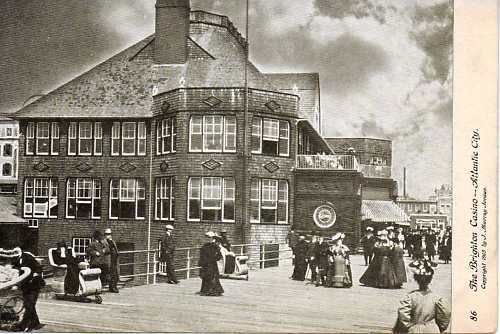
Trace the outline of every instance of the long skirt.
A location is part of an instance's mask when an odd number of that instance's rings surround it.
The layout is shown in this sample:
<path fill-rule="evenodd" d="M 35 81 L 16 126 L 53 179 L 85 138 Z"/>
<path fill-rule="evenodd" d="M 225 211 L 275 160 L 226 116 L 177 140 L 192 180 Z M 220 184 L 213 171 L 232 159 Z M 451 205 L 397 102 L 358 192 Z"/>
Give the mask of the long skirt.
<path fill-rule="evenodd" d="M 388 288 L 390 289 L 399 288 L 401 285 L 398 280 L 394 269 L 390 259 L 388 256 L 384 255 L 385 256 L 377 256 L 367 269 L 360 279 L 360 282 L 365 285 L 378 288 Z"/>
<path fill-rule="evenodd" d="M 352 287 L 352 276 L 349 265 L 347 265 L 345 258 L 339 255 L 334 257 L 332 265 L 330 267 L 328 278 L 328 285 L 334 287 L 341 288 Z"/>
<path fill-rule="evenodd" d="M 200 292 L 201 295 L 210 296 L 218 296 L 223 295 L 224 291 L 221 284 L 220 284 L 218 268 L 216 262 L 211 266 L 205 267 L 200 269 L 200 277 L 202 281 Z"/>
<path fill-rule="evenodd" d="M 304 281 L 307 269 L 307 262 L 304 260 L 296 259 L 294 270 L 292 277 L 293 280 Z"/>
<path fill-rule="evenodd" d="M 402 284 L 407 282 L 407 278 L 406 269 L 403 257 L 404 252 L 402 248 L 396 248 L 392 256 L 391 260 L 394 271 L 396 275 L 398 284 L 402 285 Z"/>

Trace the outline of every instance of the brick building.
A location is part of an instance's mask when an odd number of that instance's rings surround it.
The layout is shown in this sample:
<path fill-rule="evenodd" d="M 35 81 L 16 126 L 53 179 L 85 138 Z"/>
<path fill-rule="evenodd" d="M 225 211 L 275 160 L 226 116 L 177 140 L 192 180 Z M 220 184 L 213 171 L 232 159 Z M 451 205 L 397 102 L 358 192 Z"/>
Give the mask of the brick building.
<path fill-rule="evenodd" d="M 179 247 L 201 246 L 206 230 L 227 230 L 232 243 L 284 243 L 290 229 L 328 234 L 343 230 L 348 236 L 348 243 L 356 244 L 360 237 L 363 184 L 373 181 L 376 187 L 393 189 L 394 181 L 387 179 L 366 181 L 355 156 L 351 154 L 336 155 L 330 144 L 319 134 L 321 127 L 318 74 L 311 73 L 262 74 L 252 63 L 248 63 L 248 90 L 245 85 L 245 70 L 247 43 L 227 17 L 202 11 L 190 11 L 189 0 L 157 0 L 155 33 L 23 108 L 15 114 L 20 123 L 18 215 L 37 223 L 37 239 L 29 244 L 34 252 L 42 255 L 59 240 L 71 241 L 77 253 L 83 254 L 93 230 L 111 227 L 120 250 L 142 250 L 156 247 L 167 223 L 175 225 L 175 236 Z M 253 258 L 261 255 L 258 248 L 249 250 Z M 137 266 L 126 271 L 131 273 L 141 270 Z"/>
<path fill-rule="evenodd" d="M 9 117 L 11 115 L 4 115 L 0 114 L 0 195 L 12 195 L 16 193 L 17 187 L 18 161 L 18 143 L 19 137 L 18 122 Z"/>

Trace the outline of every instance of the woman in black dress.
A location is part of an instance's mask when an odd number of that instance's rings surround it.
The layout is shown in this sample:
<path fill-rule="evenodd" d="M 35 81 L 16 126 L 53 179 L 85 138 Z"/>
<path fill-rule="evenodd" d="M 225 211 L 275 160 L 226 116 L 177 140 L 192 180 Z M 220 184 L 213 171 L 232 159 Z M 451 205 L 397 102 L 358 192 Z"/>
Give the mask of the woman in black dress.
<path fill-rule="evenodd" d="M 202 283 L 200 291 L 200 295 L 207 296 L 221 296 L 224 292 L 219 279 L 219 272 L 217 263 L 222 257 L 219 246 L 215 241 L 216 234 L 210 231 L 205 234 L 209 240 L 204 244 L 200 250 L 200 258 L 198 264 L 200 267 L 200 278 L 202 279 Z"/>
<path fill-rule="evenodd" d="M 77 294 L 79 287 L 79 273 L 78 262 L 73 253 L 72 247 L 67 247 L 65 240 L 57 243 L 57 247 L 52 254 L 55 264 L 60 265 L 66 265 L 66 272 L 64 284 L 64 292 L 67 294 Z"/>
<path fill-rule="evenodd" d="M 391 259 L 393 252 L 394 245 L 388 238 L 386 229 L 378 232 L 379 239 L 374 246 L 374 258 L 363 275 L 359 280 L 363 285 L 379 288 L 395 289 L 401 287 L 394 269 Z"/>

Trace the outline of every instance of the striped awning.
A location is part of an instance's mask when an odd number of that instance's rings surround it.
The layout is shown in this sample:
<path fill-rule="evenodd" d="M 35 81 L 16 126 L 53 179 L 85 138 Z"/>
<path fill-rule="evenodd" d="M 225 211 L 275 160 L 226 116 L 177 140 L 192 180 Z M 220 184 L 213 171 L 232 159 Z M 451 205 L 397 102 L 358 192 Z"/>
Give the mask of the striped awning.
<path fill-rule="evenodd" d="M 410 220 L 407 214 L 398 206 L 394 202 L 390 201 L 378 200 L 362 200 L 362 220 L 370 220 L 374 222 L 387 223 L 395 223 L 401 225 L 410 225 Z"/>

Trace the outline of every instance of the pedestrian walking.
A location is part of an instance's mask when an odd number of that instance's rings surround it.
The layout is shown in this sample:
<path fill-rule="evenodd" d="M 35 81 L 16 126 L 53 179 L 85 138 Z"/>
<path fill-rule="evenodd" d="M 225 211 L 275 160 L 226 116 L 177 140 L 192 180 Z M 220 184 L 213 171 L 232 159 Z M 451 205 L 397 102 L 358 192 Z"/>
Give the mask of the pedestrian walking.
<path fill-rule="evenodd" d="M 349 248 L 343 244 L 343 240 L 346 236 L 342 233 L 338 233 L 332 237 L 332 241 L 334 244 L 330 247 L 331 259 L 332 257 L 328 281 L 330 286 L 338 288 L 350 288 L 352 285 L 352 274 L 350 265 L 349 254 Z"/>
<path fill-rule="evenodd" d="M 24 280 L 23 280 L 19 286 L 22 292 L 22 296 L 24 300 L 24 304 L 25 312 L 18 329 L 25 332 L 40 329 L 42 325 L 39 320 L 36 309 L 36 305 L 41 288 L 45 286 L 45 282 L 42 276 L 42 268 L 40 264 L 32 254 L 27 252 L 23 252 L 19 247 L 14 248 L 13 261 L 13 268 L 20 270 L 23 267 L 28 267 L 31 271 L 30 275 Z"/>
<path fill-rule="evenodd" d="M 219 272 L 217 262 L 223 258 L 219 246 L 216 242 L 216 233 L 210 231 L 205 234 L 208 240 L 200 249 L 200 256 L 198 264 L 200 267 L 200 277 L 202 280 L 200 291 L 200 295 L 205 296 L 221 296 L 224 292 L 219 279 Z"/>
<path fill-rule="evenodd" d="M 317 281 L 317 270 L 318 266 L 319 250 L 319 240 L 317 236 L 313 236 L 312 239 L 311 243 L 309 244 L 308 253 L 308 262 L 309 268 L 311 271 L 311 282 L 314 283 Z"/>
<path fill-rule="evenodd" d="M 447 230 L 444 235 L 441 247 L 442 256 L 441 257 L 445 264 L 448 264 L 451 260 L 452 240 L 452 235 L 451 230 Z"/>
<path fill-rule="evenodd" d="M 397 321 L 393 329 L 393 333 L 443 333 L 448 327 L 451 317 L 451 312 L 448 304 L 445 299 L 434 293 L 428 288 L 432 280 L 434 272 L 432 263 L 426 260 L 417 260 L 409 265 L 414 271 L 414 278 L 420 288 L 409 293 L 399 304 Z"/>
<path fill-rule="evenodd" d="M 361 238 L 360 243 L 362 245 L 363 249 L 363 253 L 365 262 L 365 266 L 368 266 L 373 258 L 373 250 L 376 240 L 376 239 L 373 233 L 374 229 L 370 226 L 366 228 L 366 232 L 364 236 Z"/>
<path fill-rule="evenodd" d="M 316 286 L 322 285 L 325 286 L 326 284 L 326 279 L 328 271 L 329 264 L 328 262 L 328 258 L 330 254 L 329 246 L 326 238 L 320 237 L 318 251 L 318 258 L 317 262 L 318 266 L 318 273 L 317 277 Z"/>
<path fill-rule="evenodd" d="M 426 251 L 429 258 L 429 260 L 433 261 L 436 254 L 436 252 L 437 238 L 435 233 L 433 230 L 429 230 L 425 240 L 426 246 Z"/>
<path fill-rule="evenodd" d="M 104 233 L 109 249 L 109 279 L 109 291 L 115 293 L 119 293 L 118 286 L 117 286 L 119 279 L 119 253 L 118 248 L 115 242 L 112 237 L 112 232 L 110 228 L 107 228 Z"/>
<path fill-rule="evenodd" d="M 307 259 L 308 245 L 305 239 L 305 236 L 301 235 L 295 247 L 295 260 L 294 271 L 292 277 L 293 280 L 304 281 L 307 269 Z"/>
<path fill-rule="evenodd" d="M 173 234 L 174 227 L 170 224 L 165 226 L 166 231 L 164 236 L 161 241 L 160 256 L 160 261 L 165 263 L 167 278 L 167 283 L 172 284 L 178 284 L 179 282 L 176 276 L 174 264 L 174 255 L 176 247 L 175 245 L 175 241 L 172 234 Z"/>
<path fill-rule="evenodd" d="M 92 240 L 87 249 L 87 255 L 90 264 L 90 268 L 99 268 L 101 271 L 100 279 L 103 286 L 108 283 L 109 273 L 109 258 L 106 257 L 109 256 L 109 247 L 102 234 L 100 231 L 96 230 L 93 235 Z"/>

